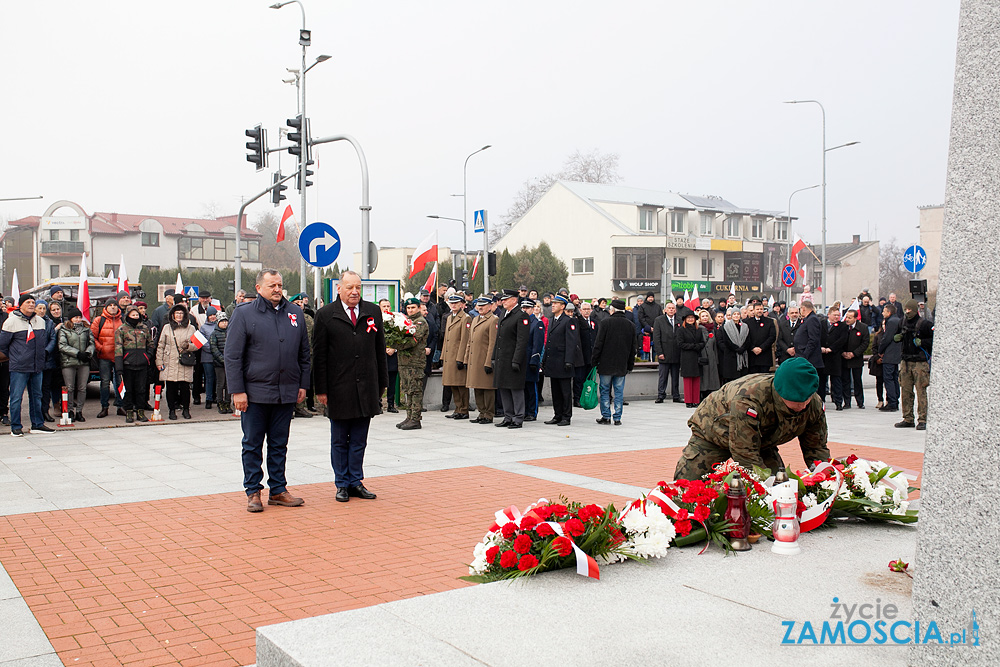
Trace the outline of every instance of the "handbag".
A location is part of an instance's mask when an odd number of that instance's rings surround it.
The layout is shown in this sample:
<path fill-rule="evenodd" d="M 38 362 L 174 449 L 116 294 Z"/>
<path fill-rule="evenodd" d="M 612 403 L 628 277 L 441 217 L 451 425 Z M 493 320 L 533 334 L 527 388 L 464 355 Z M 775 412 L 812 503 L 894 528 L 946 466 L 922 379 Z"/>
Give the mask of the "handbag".
<path fill-rule="evenodd" d="M 599 387 L 597 381 L 597 372 L 595 366 L 591 371 L 583 385 L 580 400 L 581 409 L 588 410 L 594 409 L 599 404 Z"/>
<path fill-rule="evenodd" d="M 181 352 L 175 337 L 171 331 L 171 336 L 173 339 L 174 343 L 179 355 L 179 363 L 183 366 L 187 366 L 191 367 L 196 366 L 197 362 L 196 356 L 193 352 L 187 351 Z"/>

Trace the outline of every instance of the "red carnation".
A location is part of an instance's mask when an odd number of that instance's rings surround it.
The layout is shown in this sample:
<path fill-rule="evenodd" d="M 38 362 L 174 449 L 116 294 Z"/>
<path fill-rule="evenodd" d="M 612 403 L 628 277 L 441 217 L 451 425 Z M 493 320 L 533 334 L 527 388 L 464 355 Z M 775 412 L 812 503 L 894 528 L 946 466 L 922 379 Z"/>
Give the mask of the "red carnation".
<path fill-rule="evenodd" d="M 688 509 L 682 508 L 677 511 L 676 519 L 681 520 L 687 520 L 689 516 Z"/>
<path fill-rule="evenodd" d="M 538 560 L 535 556 L 530 554 L 526 554 L 519 559 L 517 566 L 520 571 L 525 571 L 535 567 L 539 564 Z"/>
<path fill-rule="evenodd" d="M 532 544 L 532 540 L 528 535 L 522 534 L 517 537 L 514 541 L 513 547 L 515 551 L 521 554 L 524 554 L 530 551 Z"/>
<path fill-rule="evenodd" d="M 564 524 L 564 528 L 565 532 L 574 537 L 581 535 L 585 532 L 585 527 L 582 521 L 573 517 Z"/>
<path fill-rule="evenodd" d="M 507 540 L 511 539 L 514 535 L 516 531 L 516 526 L 512 523 L 507 523 L 501 528 L 501 532 L 503 539 Z"/>
<path fill-rule="evenodd" d="M 705 505 L 697 505 L 694 510 L 693 516 L 696 521 L 704 523 L 707 520 L 711 513 L 709 508 Z"/>
<path fill-rule="evenodd" d="M 500 559 L 500 563 L 501 567 L 506 568 L 514 567 L 517 564 L 518 560 L 517 556 L 514 551 L 510 550 L 505 550 L 501 555 Z"/>
<path fill-rule="evenodd" d="M 664 493 L 667 497 L 672 498 L 676 497 L 680 493 L 679 490 L 671 486 L 664 489 Z"/>
<path fill-rule="evenodd" d="M 563 536 L 555 538 L 552 542 L 552 546 L 559 556 L 564 557 L 569 555 L 572 551 L 572 543 L 570 539 Z"/>
<path fill-rule="evenodd" d="M 500 552 L 500 547 L 497 546 L 493 546 L 487 549 L 486 555 L 486 559 L 488 563 L 492 564 Z"/>
<path fill-rule="evenodd" d="M 568 512 L 566 505 L 557 504 L 553 504 L 548 506 L 554 516 L 560 517 L 565 516 Z"/>
<path fill-rule="evenodd" d="M 548 537 L 556 534 L 552 527 L 547 523 L 540 523 L 535 529 L 536 534 L 540 537 Z"/>
<path fill-rule="evenodd" d="M 617 546 L 625 541 L 625 536 L 617 527 L 611 526 L 609 530 L 609 534 L 611 539 L 612 546 Z"/>
<path fill-rule="evenodd" d="M 681 520 L 679 521 L 675 521 L 674 526 L 676 531 L 678 535 L 682 536 L 686 536 L 691 533 L 692 527 L 692 523 L 688 520 Z"/>
<path fill-rule="evenodd" d="M 657 486 L 664 488 L 668 486 L 668 485 L 664 480 L 663 482 L 662 480 L 657 483 Z"/>
<path fill-rule="evenodd" d="M 542 520 L 544 521 L 549 519 L 552 513 L 552 510 L 550 506 L 539 506 L 533 510 L 536 515 Z"/>
<path fill-rule="evenodd" d="M 520 524 L 520 528 L 523 530 L 529 530 L 538 524 L 539 520 L 535 517 L 531 515 L 529 515 L 522 518 Z"/>
<path fill-rule="evenodd" d="M 582 514 L 583 510 L 587 510 L 588 515 L 588 519 L 596 519 L 601 520 L 604 516 L 604 510 L 599 506 L 595 504 L 590 504 L 581 509 L 581 519 L 583 518 Z"/>

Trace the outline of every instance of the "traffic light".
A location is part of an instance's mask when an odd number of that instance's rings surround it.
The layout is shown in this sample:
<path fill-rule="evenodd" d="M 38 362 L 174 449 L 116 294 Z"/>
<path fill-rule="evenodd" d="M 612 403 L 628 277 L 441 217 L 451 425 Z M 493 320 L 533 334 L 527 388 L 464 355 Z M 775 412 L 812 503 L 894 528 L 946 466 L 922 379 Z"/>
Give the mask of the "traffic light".
<path fill-rule="evenodd" d="M 228 291 L 231 293 L 235 294 L 235 280 L 232 280 L 232 279 L 227 281 Z"/>
<path fill-rule="evenodd" d="M 255 164 L 257 172 L 263 170 L 267 165 L 266 130 L 259 124 L 254 127 L 245 131 L 245 135 L 253 140 L 246 143 L 246 148 L 253 152 L 246 155 L 247 161 Z"/>
<path fill-rule="evenodd" d="M 497 269 L 496 252 L 489 252 L 487 256 L 487 271 L 489 276 L 497 276 Z"/>
<path fill-rule="evenodd" d="M 468 291 L 469 287 L 468 274 L 466 270 L 462 269 L 458 269 L 457 273 L 459 288 L 464 291 Z"/>
<path fill-rule="evenodd" d="M 306 178 L 306 187 L 313 185 L 312 181 L 308 180 L 310 176 L 314 175 L 314 171 L 307 168 L 315 163 L 313 160 L 308 160 L 306 164 L 306 168 L 305 172 Z M 296 186 L 297 190 L 302 191 L 301 182 L 301 172 L 297 172 L 298 174 L 296 177 Z"/>
<path fill-rule="evenodd" d="M 277 184 L 271 191 L 271 199 L 272 203 L 275 207 L 279 206 L 281 201 L 286 199 L 285 195 L 281 193 L 288 188 L 286 184 L 280 183 L 282 176 L 280 171 L 273 172 L 272 183 L 273 185 Z"/>
<path fill-rule="evenodd" d="M 302 156 L 303 136 L 304 138 L 302 116 L 300 115 L 294 118 L 287 119 L 286 125 L 295 131 L 287 133 L 287 137 L 291 144 L 288 148 L 288 152 L 293 155 L 298 156 Z"/>

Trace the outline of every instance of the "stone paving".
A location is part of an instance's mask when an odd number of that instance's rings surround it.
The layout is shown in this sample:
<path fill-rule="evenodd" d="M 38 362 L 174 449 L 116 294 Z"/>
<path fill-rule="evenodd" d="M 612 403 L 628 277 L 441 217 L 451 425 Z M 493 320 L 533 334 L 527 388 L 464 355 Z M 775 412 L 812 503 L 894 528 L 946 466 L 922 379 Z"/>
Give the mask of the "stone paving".
<path fill-rule="evenodd" d="M 569 429 L 534 423 L 519 431 L 448 420 L 439 411 L 426 412 L 422 431 L 402 433 L 394 428 L 396 414 L 374 419 L 366 463 L 367 484 L 380 499 L 336 504 L 329 461 L 329 425 L 326 419 L 294 420 L 287 472 L 291 490 L 307 499 L 304 508 L 265 507 L 263 515 L 246 514 L 239 457 L 240 426 L 234 421 L 176 422 L 163 426 L 70 431 L 16 439 L 0 436 L 0 477 L 10 491 L 0 502 L 0 605 L 11 640 L 0 643 L 0 667 L 70 664 L 125 664 L 242 665 L 254 662 L 254 629 L 259 626 L 463 587 L 464 566 L 497 507 L 563 494 L 588 501 L 621 503 L 669 477 L 687 435 L 685 420 L 692 411 L 677 404 L 635 400 L 625 408 L 622 427 L 596 425 L 596 411 L 578 411 Z M 924 434 L 891 427 L 899 416 L 870 409 L 828 413 L 832 452 L 879 458 L 920 475 Z M 788 464 L 802 465 L 793 444 L 783 447 Z"/>

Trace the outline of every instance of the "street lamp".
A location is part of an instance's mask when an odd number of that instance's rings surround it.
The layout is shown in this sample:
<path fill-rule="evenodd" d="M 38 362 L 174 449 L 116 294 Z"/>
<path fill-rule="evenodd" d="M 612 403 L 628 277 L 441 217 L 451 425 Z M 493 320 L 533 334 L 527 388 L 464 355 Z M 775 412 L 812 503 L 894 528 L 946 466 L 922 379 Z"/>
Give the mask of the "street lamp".
<path fill-rule="evenodd" d="M 434 215 L 428 215 L 425 217 L 433 219 L 441 219 L 455 221 L 462 223 L 463 227 L 463 239 L 467 238 L 466 237 L 466 222 L 464 219 L 460 219 L 442 216 Z M 456 268 L 453 262 L 453 280 L 456 276 Z M 466 264 L 464 254 L 463 257 L 463 271 L 466 270 Z"/>
<path fill-rule="evenodd" d="M 823 298 L 822 305 L 825 310 L 826 294 L 826 248 L 827 226 L 827 212 L 826 205 L 827 195 L 826 172 L 826 153 L 837 148 L 853 145 L 860 142 L 852 142 L 829 149 L 826 148 L 825 117 L 825 109 L 822 104 L 817 100 L 794 100 L 783 102 L 787 104 L 814 103 L 820 107 L 822 115 L 822 180 L 821 184 L 822 188 L 822 241 L 821 264 L 821 289 Z"/>
<path fill-rule="evenodd" d="M 792 233 L 792 224 L 791 207 L 792 197 L 797 193 L 817 188 L 822 186 L 822 184 L 816 184 L 816 185 L 805 187 L 792 192 L 789 197 L 787 210 L 788 221 L 787 240 L 789 244 L 789 263 L 791 263 L 791 250 L 794 245 Z M 790 286 L 786 288 L 786 302 L 791 304 L 791 288 Z M 808 281 L 803 280 L 804 283 Z"/>
<path fill-rule="evenodd" d="M 467 227 L 467 165 L 470 158 L 476 154 L 491 148 L 491 145 L 486 145 L 481 148 L 468 155 L 464 162 L 463 171 L 463 192 L 462 196 L 463 200 L 463 270 L 467 270 L 467 241 L 465 231 Z M 484 230 L 484 254 L 488 254 L 488 237 L 488 232 Z M 484 293 L 488 284 L 488 270 L 484 275 Z M 487 258 L 484 255 L 484 262 Z"/>

